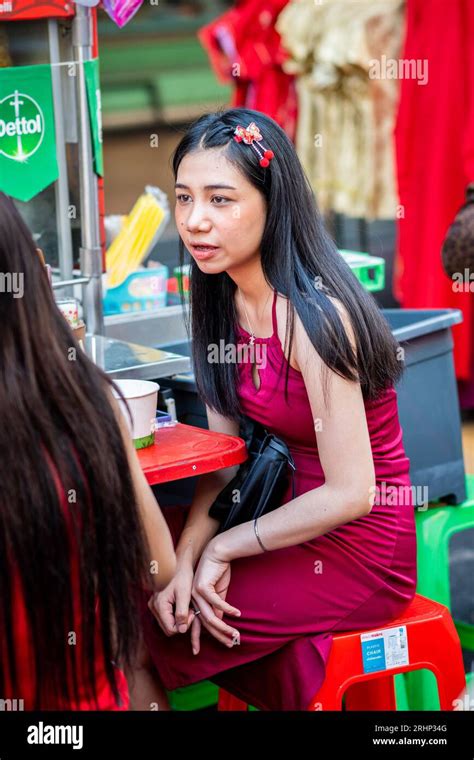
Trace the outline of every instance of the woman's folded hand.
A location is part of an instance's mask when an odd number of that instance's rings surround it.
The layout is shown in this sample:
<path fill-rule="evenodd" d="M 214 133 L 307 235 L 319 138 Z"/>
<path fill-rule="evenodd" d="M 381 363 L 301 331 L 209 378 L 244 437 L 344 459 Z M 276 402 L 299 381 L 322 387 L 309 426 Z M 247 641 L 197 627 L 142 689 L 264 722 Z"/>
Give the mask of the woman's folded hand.
<path fill-rule="evenodd" d="M 222 620 L 224 614 L 238 616 L 242 613 L 225 601 L 230 581 L 231 573 L 231 564 L 220 558 L 214 550 L 213 542 L 211 541 L 206 548 L 201 557 L 195 573 L 191 594 L 195 605 L 200 611 L 199 617 L 193 622 L 192 631 L 193 652 L 199 645 L 200 623 L 204 626 L 215 638 L 229 648 L 240 643 L 240 634 L 234 627 L 227 624 Z"/>
<path fill-rule="evenodd" d="M 195 616 L 190 606 L 193 581 L 193 569 L 191 564 L 184 564 L 179 566 L 171 581 L 163 590 L 152 595 L 148 603 L 149 608 L 158 622 L 162 630 L 168 637 L 178 633 L 185 633 L 189 628 Z"/>

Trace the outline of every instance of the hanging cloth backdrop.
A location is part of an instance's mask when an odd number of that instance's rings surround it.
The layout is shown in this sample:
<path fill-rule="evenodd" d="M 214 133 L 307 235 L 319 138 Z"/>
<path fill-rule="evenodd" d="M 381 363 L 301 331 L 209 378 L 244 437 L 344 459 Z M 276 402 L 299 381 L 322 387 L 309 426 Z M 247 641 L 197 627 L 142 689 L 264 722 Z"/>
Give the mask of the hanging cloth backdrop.
<path fill-rule="evenodd" d="M 403 35 L 403 0 L 397 0 L 326 0 L 320 3 L 309 0 L 291 0 L 278 18 L 276 27 L 290 58 L 282 65 L 286 71 L 297 75 L 298 107 L 299 111 L 296 142 L 298 153 L 323 211 L 333 210 L 351 217 L 378 218 L 395 218 L 397 203 L 393 133 L 398 97 L 398 82 L 391 76 L 380 76 L 377 64 L 384 58 L 398 58 Z"/>
<path fill-rule="evenodd" d="M 0 68 L 0 190 L 16 199 L 23 201 L 29 200 L 58 178 L 58 166 L 56 158 L 56 149 L 51 71 L 49 65 Z"/>
<path fill-rule="evenodd" d="M 275 28 L 275 22 L 288 0 L 237 0 L 235 7 L 199 30 L 199 39 L 206 49 L 215 72 L 221 82 L 235 85 L 231 106 L 255 109 L 273 118 L 286 132 L 291 139 L 295 140 L 297 112 L 297 101 L 294 77 L 284 72 L 281 65 L 288 57 L 281 44 L 280 36 Z"/>
<path fill-rule="evenodd" d="M 408 0 L 406 36 L 403 54 L 403 59 L 427 61 L 428 75 L 426 84 L 419 84 L 415 78 L 402 79 L 396 134 L 397 165 L 400 202 L 403 214 L 398 223 L 398 252 L 394 285 L 395 293 L 404 308 L 458 308 L 463 311 L 464 321 L 453 328 L 457 378 L 467 380 L 470 374 L 474 339 L 473 330 L 474 314 L 472 292 L 455 292 L 451 281 L 442 269 L 441 247 L 448 228 L 463 203 L 467 184 L 474 179 L 474 2 L 470 0 Z"/>

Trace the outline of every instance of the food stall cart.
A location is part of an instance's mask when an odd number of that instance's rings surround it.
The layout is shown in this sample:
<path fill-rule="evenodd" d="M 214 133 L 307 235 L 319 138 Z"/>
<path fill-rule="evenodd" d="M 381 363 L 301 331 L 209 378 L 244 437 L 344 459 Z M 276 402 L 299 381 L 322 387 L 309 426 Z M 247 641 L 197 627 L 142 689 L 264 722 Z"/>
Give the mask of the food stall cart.
<path fill-rule="evenodd" d="M 0 22 L 8 22 L 3 25 L 3 58 L 8 64 L 0 69 L 0 99 L 6 111 L 4 119 L 18 125 L 12 150 L 0 150 L 0 189 L 13 197 L 52 269 L 54 291 L 60 297 L 76 296 L 80 302 L 87 331 L 86 352 L 113 377 L 127 376 L 144 379 L 156 379 L 190 369 L 189 357 L 141 346 L 132 338 L 131 342 L 105 337 L 102 296 L 105 244 L 102 141 L 96 9 L 83 6 L 69 0 L 53 0 L 33 3 L 29 0 L 11 0 L 0 4 Z M 37 135 L 23 134 L 21 125 L 29 122 L 35 127 Z"/>

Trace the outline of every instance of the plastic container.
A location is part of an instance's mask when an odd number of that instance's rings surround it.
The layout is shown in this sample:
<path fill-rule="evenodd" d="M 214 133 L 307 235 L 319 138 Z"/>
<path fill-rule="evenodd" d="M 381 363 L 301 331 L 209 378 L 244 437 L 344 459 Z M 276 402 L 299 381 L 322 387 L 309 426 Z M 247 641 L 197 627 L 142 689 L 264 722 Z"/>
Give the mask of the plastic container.
<path fill-rule="evenodd" d="M 167 305 L 167 283 L 169 271 L 165 264 L 157 267 L 151 267 L 138 270 L 127 277 L 122 284 L 114 288 L 108 288 L 103 300 L 104 314 L 107 315 L 153 311 Z"/>
<path fill-rule="evenodd" d="M 167 282 L 167 305 L 181 305 L 182 302 L 181 297 L 179 281 L 178 277 L 170 277 Z M 183 300 L 186 301 L 189 299 L 189 279 L 186 275 L 182 278 L 183 286 Z"/>
<path fill-rule="evenodd" d="M 442 500 L 449 504 L 460 504 L 466 499 L 465 474 L 462 446 L 461 423 L 453 356 L 452 326 L 462 321 L 462 312 L 455 309 L 386 309 L 381 311 L 387 320 L 394 335 L 405 351 L 405 371 L 397 387 L 399 415 L 406 454 L 410 459 L 410 473 L 412 485 L 418 488 L 417 494 L 426 486 L 429 501 Z M 179 421 L 202 427 L 207 427 L 206 409 L 197 395 L 193 372 L 159 380 L 162 388 L 172 388 Z M 186 342 L 162 347 L 179 354 L 190 355 L 190 345 Z"/>
<path fill-rule="evenodd" d="M 173 276 L 177 278 L 178 282 L 182 277 L 187 278 L 188 284 L 191 271 L 191 265 L 186 263 L 186 265 L 174 267 L 173 272 Z M 187 290 L 186 285 L 184 285 L 184 289 Z"/>
<path fill-rule="evenodd" d="M 172 419 L 172 418 L 168 413 L 157 410 L 156 414 L 155 427 L 155 432 L 161 428 L 166 427 L 172 427 L 176 425 L 177 421 Z"/>
<path fill-rule="evenodd" d="M 368 291 L 373 292 L 384 290 L 385 285 L 385 260 L 379 257 L 375 257 L 363 252 L 352 251 L 344 249 L 340 249 L 339 251 L 355 275 Z"/>
<path fill-rule="evenodd" d="M 382 311 L 389 324 L 394 335 L 404 348 L 405 372 L 397 386 L 400 422 L 402 426 L 405 450 L 410 459 L 410 475 L 413 486 L 427 487 L 428 501 L 441 499 L 452 504 L 461 504 L 466 498 L 466 490 L 459 405 L 453 355 L 453 340 L 450 327 L 462 321 L 462 311 L 454 309 L 387 309 Z"/>
<path fill-rule="evenodd" d="M 153 445 L 155 440 L 157 402 L 159 386 L 156 382 L 132 379 L 121 379 L 114 381 L 121 391 L 128 404 L 132 418 L 131 434 L 135 448 L 140 449 Z M 122 400 L 118 395 L 115 389 L 113 389 L 114 395 L 118 400 L 128 426 L 130 429 L 130 421 L 128 413 Z"/>
<path fill-rule="evenodd" d="M 79 317 L 79 312 L 78 301 L 74 298 L 70 297 L 72 298 L 56 299 L 56 305 L 61 312 L 71 328 L 75 328 L 79 326 L 80 322 Z"/>

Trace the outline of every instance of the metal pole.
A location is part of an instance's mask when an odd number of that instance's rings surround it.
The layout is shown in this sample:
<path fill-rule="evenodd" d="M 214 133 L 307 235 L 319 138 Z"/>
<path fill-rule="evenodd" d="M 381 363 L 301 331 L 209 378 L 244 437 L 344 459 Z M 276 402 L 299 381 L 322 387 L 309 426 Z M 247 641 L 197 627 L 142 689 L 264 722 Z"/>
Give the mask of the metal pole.
<path fill-rule="evenodd" d="M 62 280 L 59 282 L 53 282 L 52 285 L 53 290 L 56 289 L 65 289 L 75 285 L 89 283 L 89 277 L 80 277 L 67 280 Z"/>
<path fill-rule="evenodd" d="M 91 278 L 89 283 L 83 285 L 83 309 L 88 333 L 104 335 L 104 328 L 102 294 L 102 254 L 100 238 L 97 179 L 93 167 L 93 155 L 84 63 L 92 58 L 92 12 L 90 8 L 76 4 L 76 13 L 73 23 L 73 41 L 74 59 L 77 63 L 76 89 L 78 109 L 79 173 L 81 213 L 81 237 L 82 245 L 80 251 L 81 274 Z"/>
<path fill-rule="evenodd" d="M 65 120 L 61 82 L 60 53 L 58 35 L 58 24 L 56 20 L 48 20 L 48 32 L 53 94 L 56 141 L 56 151 L 59 170 L 59 176 L 55 186 L 57 227 L 58 239 L 58 261 L 62 280 L 71 280 L 73 271 L 73 259 L 72 238 L 69 214 L 69 196 L 67 163 L 65 145 L 65 135 L 64 124 Z M 71 295 L 72 292 L 69 287 L 66 291 L 66 295 Z"/>

